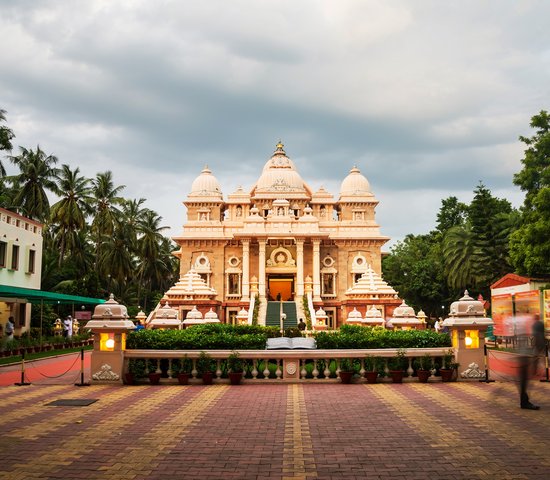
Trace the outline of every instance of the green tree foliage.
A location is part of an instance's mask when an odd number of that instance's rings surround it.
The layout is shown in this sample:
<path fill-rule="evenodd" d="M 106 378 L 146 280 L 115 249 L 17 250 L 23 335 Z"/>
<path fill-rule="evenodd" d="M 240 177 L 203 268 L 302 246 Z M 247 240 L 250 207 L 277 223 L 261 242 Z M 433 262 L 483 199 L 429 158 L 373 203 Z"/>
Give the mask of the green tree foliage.
<path fill-rule="evenodd" d="M 450 229 L 457 226 L 463 226 L 466 220 L 468 211 L 468 206 L 464 203 L 459 201 L 457 197 L 452 196 L 442 200 L 442 204 L 437 215 L 436 231 L 442 234 L 446 233 Z"/>
<path fill-rule="evenodd" d="M 550 243 L 549 239 L 550 225 L 550 116 L 547 111 L 543 111 L 532 117 L 530 125 L 536 131 L 532 137 L 519 136 L 520 140 L 527 146 L 522 161 L 523 167 L 521 171 L 514 176 L 514 183 L 520 187 L 525 193 L 524 205 L 521 210 L 521 225 L 510 237 L 510 254 L 512 262 L 518 273 L 536 277 L 538 276 L 550 276 Z"/>
<path fill-rule="evenodd" d="M 398 291 L 401 298 L 406 299 L 408 304 L 416 310 L 423 309 L 428 316 L 437 316 L 441 314 L 441 305 L 447 302 L 449 294 L 447 289 L 441 252 L 440 236 L 434 233 L 424 235 L 407 235 L 402 242 L 397 242 L 390 254 L 383 259 L 383 278 Z"/>
<path fill-rule="evenodd" d="M 48 155 L 37 146 L 36 150 L 28 149 L 20 146 L 20 154 L 16 156 L 9 156 L 11 162 L 19 168 L 20 173 L 8 178 L 14 187 L 14 189 L 17 185 L 17 192 L 13 199 L 14 205 L 20 213 L 30 218 L 43 222 L 47 220 L 50 212 L 50 205 L 47 192 L 57 193 L 57 187 L 55 180 L 58 170 L 54 167 L 58 160 L 54 155 Z"/>
<path fill-rule="evenodd" d="M 0 150 L 12 151 L 12 145 L 11 141 L 14 137 L 13 131 L 6 126 L 0 125 Z M 6 119 L 6 111 L 0 108 L 0 122 L 4 122 Z M 0 178 L 6 175 L 6 172 L 2 163 L 0 159 Z"/>
<path fill-rule="evenodd" d="M 489 286 L 496 280 L 511 270 L 509 259 L 509 237 L 517 222 L 517 214 L 507 200 L 494 197 L 489 189 L 480 182 L 474 191 L 474 197 L 471 203 L 467 208 L 467 216 L 463 224 L 452 227 L 443 235 L 443 254 L 448 286 L 458 292 L 468 288 L 480 291 L 486 296 L 489 292 Z"/>

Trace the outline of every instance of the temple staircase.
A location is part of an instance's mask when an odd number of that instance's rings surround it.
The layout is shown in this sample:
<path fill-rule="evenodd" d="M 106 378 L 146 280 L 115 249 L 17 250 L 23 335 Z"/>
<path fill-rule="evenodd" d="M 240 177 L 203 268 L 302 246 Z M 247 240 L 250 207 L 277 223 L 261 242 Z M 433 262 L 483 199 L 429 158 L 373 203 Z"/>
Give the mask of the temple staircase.
<path fill-rule="evenodd" d="M 267 308 L 265 320 L 265 326 L 273 326 L 280 327 L 280 306 L 282 302 L 283 311 L 286 315 L 283 325 L 285 329 L 288 328 L 296 327 L 298 322 L 297 317 L 297 312 L 296 303 L 292 301 L 285 302 L 271 301 L 267 303 Z"/>

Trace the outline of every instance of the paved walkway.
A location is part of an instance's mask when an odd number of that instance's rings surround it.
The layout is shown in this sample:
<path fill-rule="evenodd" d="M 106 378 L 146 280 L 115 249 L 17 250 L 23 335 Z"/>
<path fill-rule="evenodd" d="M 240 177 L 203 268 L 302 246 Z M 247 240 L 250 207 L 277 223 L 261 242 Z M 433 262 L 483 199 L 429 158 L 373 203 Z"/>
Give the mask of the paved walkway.
<path fill-rule="evenodd" d="M 204 386 L 101 386 L 81 387 L 58 385 L 9 386 L 0 388 L 2 411 L 0 418 L 0 478 L 12 480 L 43 479 L 294 479 L 298 478 L 395 479 L 548 479 L 550 470 L 550 384 L 534 382 L 530 386 L 533 401 L 541 405 L 540 412 L 518 409 L 518 395 L 514 383 L 462 383 L 347 385 L 315 384 L 224 385 Z M 47 406 L 54 399 L 98 399 L 87 407 Z"/>

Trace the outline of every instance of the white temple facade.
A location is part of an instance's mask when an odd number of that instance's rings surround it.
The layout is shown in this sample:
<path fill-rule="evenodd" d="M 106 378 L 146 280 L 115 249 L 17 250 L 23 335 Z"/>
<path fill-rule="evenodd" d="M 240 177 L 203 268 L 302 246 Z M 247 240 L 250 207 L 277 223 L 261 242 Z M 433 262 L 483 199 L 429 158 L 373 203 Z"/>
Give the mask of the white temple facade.
<path fill-rule="evenodd" d="M 180 247 L 176 254 L 180 261 L 180 281 L 167 292 L 161 304 L 168 300 L 171 307 L 179 310 L 181 321 L 187 317 L 187 313 L 196 308 L 204 315 L 212 308 L 222 322 L 238 323 L 237 316 L 251 307 L 251 298 L 256 303 L 258 324 L 278 324 L 283 303 L 287 322 L 294 325 L 300 317 L 306 319 L 306 307 L 313 317 L 319 308 L 326 314 L 327 328 L 336 328 L 345 323 L 349 313 L 355 309 L 363 316 L 373 307 L 377 308 L 383 318 L 389 318 L 401 301 L 394 290 L 381 279 L 381 248 L 389 239 L 380 233 L 375 217 L 375 209 L 378 203 L 367 180 L 357 167 L 353 167 L 342 182 L 337 199 L 322 187 L 314 192 L 299 174 L 293 161 L 288 156 L 281 142 L 267 161 L 256 183 L 247 189 L 241 188 L 224 198 L 220 184 L 209 168 L 205 167 L 193 183 L 184 204 L 187 209 L 187 220 L 180 235 L 172 238 Z"/>

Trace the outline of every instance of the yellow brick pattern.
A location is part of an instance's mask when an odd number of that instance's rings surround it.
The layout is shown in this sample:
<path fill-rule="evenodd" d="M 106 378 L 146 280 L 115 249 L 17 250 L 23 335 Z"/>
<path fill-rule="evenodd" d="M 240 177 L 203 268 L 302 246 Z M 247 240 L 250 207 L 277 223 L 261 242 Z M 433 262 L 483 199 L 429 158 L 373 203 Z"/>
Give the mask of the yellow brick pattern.
<path fill-rule="evenodd" d="M 317 477 L 307 411 L 302 385 L 295 384 L 288 387 L 287 402 L 287 410 L 285 424 L 283 471 L 283 479 L 304 479 Z"/>

